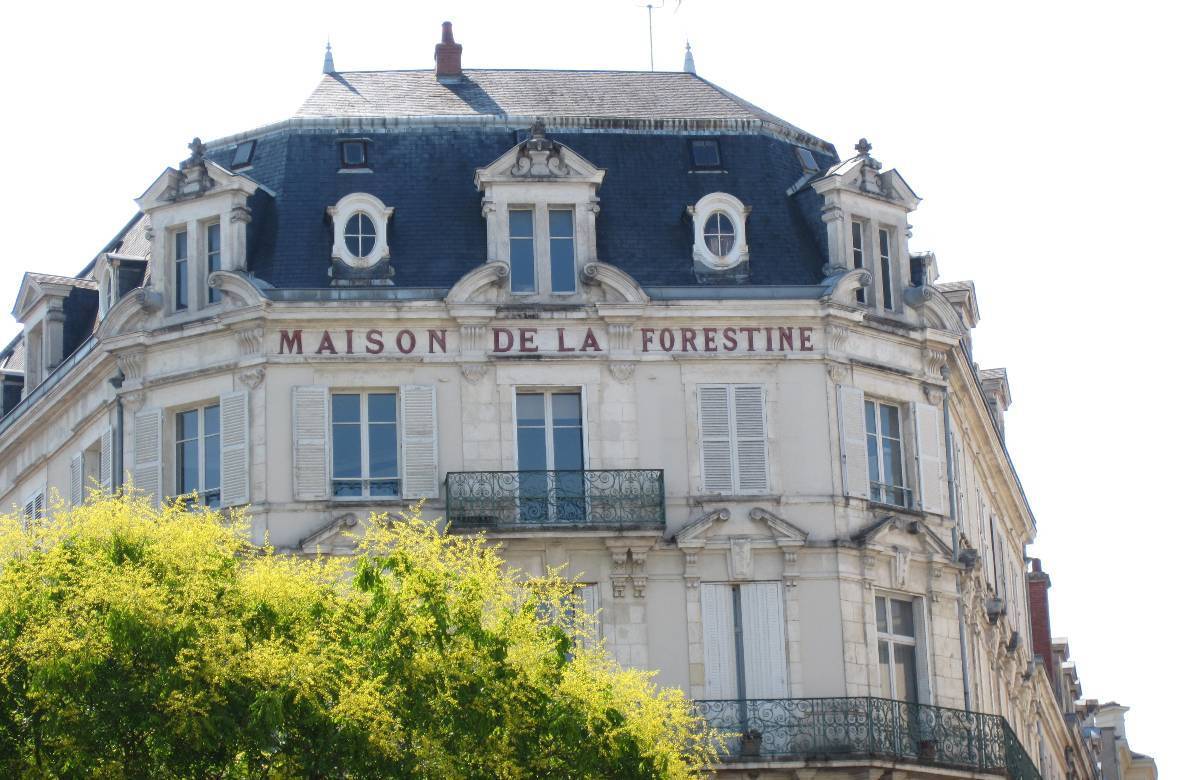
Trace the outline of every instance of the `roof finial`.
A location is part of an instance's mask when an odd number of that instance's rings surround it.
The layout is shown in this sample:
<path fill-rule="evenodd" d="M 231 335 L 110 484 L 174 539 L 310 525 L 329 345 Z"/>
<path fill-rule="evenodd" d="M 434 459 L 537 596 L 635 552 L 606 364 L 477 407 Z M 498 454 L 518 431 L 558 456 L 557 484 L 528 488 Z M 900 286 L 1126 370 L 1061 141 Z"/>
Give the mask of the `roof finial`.
<path fill-rule="evenodd" d="M 195 137 L 188 146 L 189 150 L 191 151 L 191 155 L 185 163 L 183 168 L 190 168 L 201 164 L 206 151 L 206 147 L 199 137 Z"/>
<path fill-rule="evenodd" d="M 336 72 L 331 49 L 331 44 L 328 38 L 327 39 L 326 49 L 324 58 L 323 71 L 324 74 L 332 74 Z"/>
<path fill-rule="evenodd" d="M 686 44 L 685 54 L 683 70 L 687 73 L 696 74 L 695 64 L 690 45 L 690 40 Z"/>
<path fill-rule="evenodd" d="M 862 157 L 870 157 L 870 153 L 872 149 L 872 146 L 865 137 L 860 139 L 855 147 L 856 152 Z"/>

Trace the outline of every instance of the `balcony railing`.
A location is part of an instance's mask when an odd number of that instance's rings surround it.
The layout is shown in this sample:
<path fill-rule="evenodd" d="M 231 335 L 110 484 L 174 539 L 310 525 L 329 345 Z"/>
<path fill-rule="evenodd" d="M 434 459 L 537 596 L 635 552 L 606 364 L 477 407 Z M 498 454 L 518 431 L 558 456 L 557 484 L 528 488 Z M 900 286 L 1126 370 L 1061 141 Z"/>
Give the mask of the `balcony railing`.
<path fill-rule="evenodd" d="M 1041 780 L 1038 770 L 1003 717 L 873 697 L 745 700 L 698 700 L 693 705 L 714 729 L 727 735 L 725 761 L 875 758 L 1002 774 L 1014 780 Z"/>
<path fill-rule="evenodd" d="M 558 470 L 554 471 L 450 472 L 446 478 L 446 516 L 452 526 L 494 528 L 540 526 L 571 526 L 616 528 L 660 527 L 665 524 L 663 470 Z"/>

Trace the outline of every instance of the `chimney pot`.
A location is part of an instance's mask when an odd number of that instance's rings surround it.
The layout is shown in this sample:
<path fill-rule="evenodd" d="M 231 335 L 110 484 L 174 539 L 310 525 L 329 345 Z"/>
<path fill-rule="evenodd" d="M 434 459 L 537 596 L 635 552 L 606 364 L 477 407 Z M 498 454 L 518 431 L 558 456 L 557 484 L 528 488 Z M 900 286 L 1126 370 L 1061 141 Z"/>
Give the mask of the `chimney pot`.
<path fill-rule="evenodd" d="M 454 83 L 462 80 L 462 72 L 461 59 L 462 45 L 455 42 L 451 22 L 447 21 L 442 23 L 442 40 L 435 48 L 435 74 L 438 81 L 445 83 Z"/>

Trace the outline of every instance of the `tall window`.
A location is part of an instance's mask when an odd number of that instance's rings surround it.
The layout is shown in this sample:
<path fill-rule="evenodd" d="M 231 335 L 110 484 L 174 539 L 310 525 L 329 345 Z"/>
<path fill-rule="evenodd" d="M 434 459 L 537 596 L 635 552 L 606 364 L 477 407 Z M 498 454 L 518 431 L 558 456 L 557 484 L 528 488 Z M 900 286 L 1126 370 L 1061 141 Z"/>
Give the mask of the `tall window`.
<path fill-rule="evenodd" d="M 758 385 L 739 384 L 735 385 L 702 385 L 698 387 L 698 410 L 701 477 L 704 492 L 723 494 L 762 494 L 768 491 L 767 440 L 764 387 Z"/>
<path fill-rule="evenodd" d="M 898 407 L 867 399 L 865 403 L 865 419 L 868 449 L 868 459 L 871 500 L 906 507 L 911 506 L 911 491 L 905 486 L 904 461 L 900 411 Z"/>
<path fill-rule="evenodd" d="M 582 522 L 586 516 L 584 496 L 584 462 L 582 396 L 578 390 L 553 392 L 519 392 L 516 397 L 517 452 L 522 519 L 527 522 Z"/>
<path fill-rule="evenodd" d="M 220 406 L 215 404 L 210 406 L 178 412 L 175 417 L 176 425 L 175 437 L 176 495 L 197 493 L 200 504 L 211 507 L 220 506 L 220 460 L 221 454 L 220 431 Z"/>
<path fill-rule="evenodd" d="M 221 269 L 221 235 L 219 223 L 211 223 L 206 228 L 206 245 L 207 273 L 210 274 Z M 207 300 L 211 304 L 220 300 L 220 292 L 216 287 L 208 286 Z"/>
<path fill-rule="evenodd" d="M 569 209 L 550 209 L 549 215 L 551 278 L 552 293 L 572 293 L 576 291 L 574 222 L 574 212 Z"/>
<path fill-rule="evenodd" d="M 854 269 L 860 269 L 865 267 L 865 253 L 863 227 L 862 222 L 854 221 L 851 226 L 852 234 L 852 260 Z M 866 290 L 860 287 L 855 293 L 857 302 L 862 303 L 866 303 Z"/>
<path fill-rule="evenodd" d="M 399 460 L 398 399 L 397 393 L 334 393 L 332 399 L 333 472 L 332 495 L 336 498 L 371 496 L 396 497 L 400 495 Z"/>
<path fill-rule="evenodd" d="M 706 583 L 701 584 L 701 606 L 703 629 L 706 698 L 723 700 L 774 699 L 789 696 L 782 591 L 780 582 L 747 582 L 738 584 Z"/>
<path fill-rule="evenodd" d="M 175 303 L 176 310 L 186 310 L 188 306 L 188 234 L 185 229 L 174 233 Z"/>
<path fill-rule="evenodd" d="M 510 282 L 512 293 L 536 292 L 535 255 L 534 248 L 533 209 L 514 209 L 509 211 Z"/>
<path fill-rule="evenodd" d="M 893 310 L 892 261 L 891 232 L 886 229 L 878 230 L 880 270 L 879 286 L 882 294 L 882 304 L 884 309 Z"/>
<path fill-rule="evenodd" d="M 918 662 L 917 617 L 914 601 L 878 595 L 875 600 L 881 685 L 885 697 L 917 703 L 919 697 L 917 666 Z"/>

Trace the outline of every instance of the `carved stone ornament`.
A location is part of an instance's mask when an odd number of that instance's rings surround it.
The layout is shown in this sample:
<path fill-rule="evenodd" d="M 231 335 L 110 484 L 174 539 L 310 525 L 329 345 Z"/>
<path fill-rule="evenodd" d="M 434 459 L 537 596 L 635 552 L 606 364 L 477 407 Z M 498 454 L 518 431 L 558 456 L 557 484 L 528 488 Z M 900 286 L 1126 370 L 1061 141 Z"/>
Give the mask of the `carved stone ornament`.
<path fill-rule="evenodd" d="M 753 553 L 751 539 L 744 537 L 730 538 L 730 568 L 731 578 L 735 580 L 748 580 L 753 578 Z"/>
<path fill-rule="evenodd" d="M 141 410 L 145 402 L 145 392 L 141 390 L 134 390 L 123 393 L 121 398 L 126 410 L 135 413 Z"/>
<path fill-rule="evenodd" d="M 261 353 L 264 333 L 264 328 L 260 325 L 235 331 L 241 355 L 246 356 L 255 356 Z"/>
<path fill-rule="evenodd" d="M 628 361 L 616 361 L 608 363 L 610 372 L 614 378 L 623 383 L 628 382 L 632 376 L 635 370 L 635 363 Z"/>
<path fill-rule="evenodd" d="M 928 403 L 937 406 L 941 404 L 945 396 L 945 389 L 937 385 L 923 384 L 922 390 Z"/>
<path fill-rule="evenodd" d="M 844 325 L 833 324 L 826 327 L 828 343 L 831 349 L 836 350 L 841 350 L 847 342 L 850 334 L 849 328 Z"/>
<path fill-rule="evenodd" d="M 932 376 L 940 377 L 942 368 L 946 365 L 948 358 L 948 353 L 944 351 L 926 348 L 922 352 L 923 364 L 927 373 Z"/>
<path fill-rule="evenodd" d="M 261 366 L 242 372 L 238 376 L 239 381 L 250 390 L 257 388 L 262 382 L 265 377 L 265 369 Z"/>
<path fill-rule="evenodd" d="M 907 584 L 911 555 L 910 551 L 904 548 L 898 547 L 894 547 L 895 556 L 893 560 L 893 587 L 905 587 Z"/>
<path fill-rule="evenodd" d="M 541 178 L 563 177 L 570 175 L 571 169 L 562 159 L 560 145 L 547 138 L 545 124 L 539 118 L 530 129 L 530 137 L 519 147 L 516 160 L 509 173 L 514 177 Z"/>
<path fill-rule="evenodd" d="M 460 371 L 467 382 L 474 385 L 478 383 L 486 374 L 488 367 L 486 363 L 465 363 L 460 365 Z"/>
<path fill-rule="evenodd" d="M 143 352 L 121 354 L 117 356 L 118 367 L 126 380 L 136 382 L 142 380 L 143 376 L 145 360 L 145 356 Z"/>
<path fill-rule="evenodd" d="M 844 384 L 850 379 L 850 370 L 848 366 L 838 363 L 831 363 L 827 365 L 827 372 L 831 379 L 837 384 Z"/>

